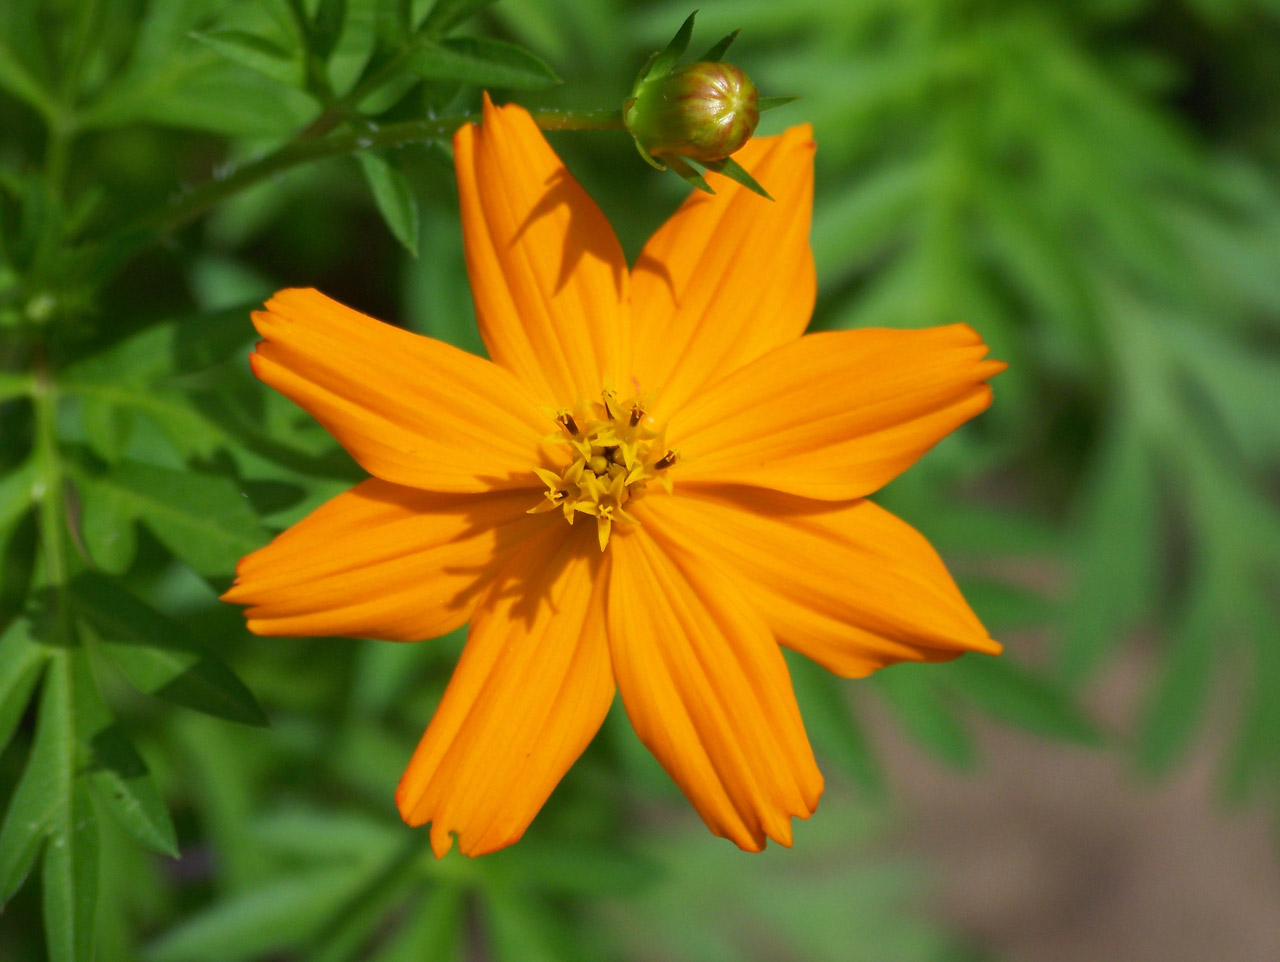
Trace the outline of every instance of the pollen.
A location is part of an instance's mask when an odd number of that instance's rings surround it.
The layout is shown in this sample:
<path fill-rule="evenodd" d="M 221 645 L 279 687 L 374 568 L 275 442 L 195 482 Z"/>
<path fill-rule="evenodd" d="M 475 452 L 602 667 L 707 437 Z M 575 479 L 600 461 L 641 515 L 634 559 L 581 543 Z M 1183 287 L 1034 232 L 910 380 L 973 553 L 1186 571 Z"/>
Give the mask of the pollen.
<path fill-rule="evenodd" d="M 539 467 L 534 472 L 547 489 L 543 500 L 528 510 L 531 514 L 559 509 L 571 525 L 581 514 L 595 518 L 600 549 L 606 549 L 613 523 L 638 524 L 625 505 L 642 494 L 650 481 L 657 481 L 669 493 L 672 489 L 670 470 L 679 460 L 678 452 L 666 446 L 665 432 L 646 411 L 646 398 L 638 396 L 622 399 L 612 388 L 603 389 L 599 401 L 549 412 L 557 429 L 545 439 L 565 446 L 567 466 L 559 473 Z"/>

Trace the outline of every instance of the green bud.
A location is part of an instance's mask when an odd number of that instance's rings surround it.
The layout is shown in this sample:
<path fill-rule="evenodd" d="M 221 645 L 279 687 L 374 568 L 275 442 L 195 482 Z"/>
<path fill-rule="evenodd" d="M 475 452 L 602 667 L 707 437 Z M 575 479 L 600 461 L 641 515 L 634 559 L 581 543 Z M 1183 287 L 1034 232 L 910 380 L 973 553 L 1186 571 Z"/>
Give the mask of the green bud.
<path fill-rule="evenodd" d="M 683 157 L 702 162 L 716 161 L 735 153 L 750 139 L 759 121 L 758 91 L 741 68 L 722 62 L 698 62 L 675 68 L 659 76 L 648 76 L 641 80 L 624 106 L 624 122 L 643 153 L 657 157 Z"/>

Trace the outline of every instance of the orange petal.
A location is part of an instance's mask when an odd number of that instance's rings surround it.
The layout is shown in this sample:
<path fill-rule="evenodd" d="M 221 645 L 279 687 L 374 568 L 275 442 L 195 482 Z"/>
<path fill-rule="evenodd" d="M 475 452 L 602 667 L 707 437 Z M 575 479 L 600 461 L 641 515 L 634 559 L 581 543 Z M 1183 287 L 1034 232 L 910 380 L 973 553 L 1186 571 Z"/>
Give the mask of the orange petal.
<path fill-rule="evenodd" d="M 730 581 L 711 569 L 681 565 L 655 540 L 651 525 L 619 529 L 610 545 L 611 565 L 608 612 L 609 640 L 615 673 L 626 710 L 638 735 L 692 802 L 711 830 L 747 850 L 760 851 L 768 837 L 788 846 L 791 841 L 790 816 L 808 817 L 815 809 L 824 784 L 808 743 L 782 654 L 754 607 Z"/>
<path fill-rule="evenodd" d="M 778 137 L 755 138 L 733 157 L 775 196 L 772 202 L 727 179 L 710 173 L 717 195 L 696 191 L 648 242 L 634 266 L 632 276 L 634 369 L 643 390 L 659 389 L 658 412 L 678 410 L 697 390 L 761 355 L 802 335 L 809 321 L 815 299 L 816 277 L 809 237 L 812 201 L 814 144 L 810 125 L 801 125 Z"/>
<path fill-rule="evenodd" d="M 967 324 L 919 330 L 859 330 L 810 334 L 773 351 L 716 383 L 670 419 L 667 436 L 682 455 L 676 480 L 758 485 L 820 499 L 845 500 L 870 494 L 907 468 L 945 435 L 989 406 L 992 392 L 984 381 L 1006 367 L 1002 362 L 982 360 L 989 349 Z"/>
<path fill-rule="evenodd" d="M 624 254 L 606 218 L 557 157 L 527 112 L 519 106 L 494 107 L 485 95 L 482 126 L 465 124 L 453 138 L 467 264 L 480 330 L 492 359 L 524 380 L 547 406 L 571 406 L 581 399 L 597 399 L 605 378 L 624 378 L 628 274 Z"/>
<path fill-rule="evenodd" d="M 762 489 L 680 485 L 674 497 L 644 497 L 632 510 L 645 524 L 655 524 L 696 566 L 727 565 L 751 585 L 751 598 L 780 642 L 845 677 L 859 677 L 899 661 L 943 661 L 973 650 L 997 655 L 1002 647 L 989 636 L 964 599 L 937 554 L 921 534 L 893 515 L 867 500 L 836 503 L 804 499 Z"/>
<path fill-rule="evenodd" d="M 538 403 L 506 370 L 444 343 L 388 325 L 353 310 L 313 290 L 291 289 L 278 292 L 252 320 L 264 339 L 250 358 L 255 374 L 315 416 L 369 473 L 395 483 L 443 491 L 476 491 L 530 486 L 532 467 L 542 465 L 538 440 L 547 433 L 548 418 L 539 412 Z"/>
<path fill-rule="evenodd" d="M 428 492 L 371 479 L 334 498 L 260 550 L 245 557 L 237 567 L 237 580 L 222 600 L 251 606 L 246 613 L 249 630 L 261 635 L 337 635 L 412 642 L 441 635 L 466 623 L 495 573 L 521 543 L 558 519 L 525 513 L 540 495 L 535 491 L 468 494 Z"/>
<path fill-rule="evenodd" d="M 604 579 L 599 576 L 604 559 L 588 537 L 571 537 L 573 530 L 559 521 L 512 560 L 477 611 L 463 654 L 442 700 L 398 787 L 396 801 L 403 818 L 412 826 L 431 822 L 430 842 L 438 858 L 452 847 L 451 833 L 457 833 L 462 853 L 475 856 L 498 849 L 518 840 L 570 765 L 576 760 L 600 726 L 612 700 L 614 687 L 604 632 Z"/>

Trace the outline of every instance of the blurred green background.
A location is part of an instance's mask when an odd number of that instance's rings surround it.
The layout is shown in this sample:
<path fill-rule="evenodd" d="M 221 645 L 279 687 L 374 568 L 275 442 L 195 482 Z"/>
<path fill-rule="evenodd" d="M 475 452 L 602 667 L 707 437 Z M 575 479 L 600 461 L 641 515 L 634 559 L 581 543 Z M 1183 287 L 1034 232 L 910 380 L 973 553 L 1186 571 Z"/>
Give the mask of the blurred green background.
<path fill-rule="evenodd" d="M 217 598 L 239 557 L 361 475 L 322 430 L 248 374 L 249 308 L 281 286 L 314 286 L 366 312 L 480 351 L 463 265 L 445 120 L 477 108 L 480 88 L 535 108 L 619 105 L 638 69 L 690 12 L 688 6 L 608 0 L 0 0 L 0 810 L 0 960 L 36 960 L 511 960 L 1256 960 L 1280 958 L 1280 868 L 1274 845 L 1280 734 L 1280 2 L 1262 0 L 703 0 L 693 50 L 741 26 L 731 57 L 766 93 L 803 98 L 765 117 L 762 133 L 811 120 L 819 147 L 813 240 L 820 276 L 815 328 L 972 323 L 1012 367 L 997 380 L 995 405 L 876 497 L 931 537 L 1007 656 L 892 668 L 864 682 L 842 682 L 795 658 L 793 681 L 830 788 L 793 848 L 747 857 L 709 834 L 631 732 L 619 706 L 519 845 L 483 859 L 431 859 L 424 834 L 404 829 L 391 802 L 394 785 L 440 695 L 463 639 L 402 646 L 338 639 L 255 639 Z M 549 135 L 635 255 L 688 189 L 642 164 L 623 132 Z"/>

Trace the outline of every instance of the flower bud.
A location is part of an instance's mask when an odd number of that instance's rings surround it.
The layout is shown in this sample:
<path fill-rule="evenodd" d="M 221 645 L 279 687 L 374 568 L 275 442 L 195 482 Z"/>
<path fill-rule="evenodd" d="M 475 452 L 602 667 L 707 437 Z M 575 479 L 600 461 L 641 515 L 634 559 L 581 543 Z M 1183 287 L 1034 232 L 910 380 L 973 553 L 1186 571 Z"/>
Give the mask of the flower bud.
<path fill-rule="evenodd" d="M 743 71 L 734 65 L 722 62 L 697 62 L 673 69 L 663 75 L 642 80 L 624 107 L 624 120 L 627 128 L 643 152 L 653 156 L 680 156 L 699 161 L 714 161 L 727 157 L 742 147 L 754 133 L 759 120 L 758 91 Z"/>

